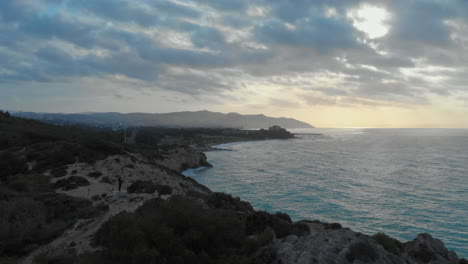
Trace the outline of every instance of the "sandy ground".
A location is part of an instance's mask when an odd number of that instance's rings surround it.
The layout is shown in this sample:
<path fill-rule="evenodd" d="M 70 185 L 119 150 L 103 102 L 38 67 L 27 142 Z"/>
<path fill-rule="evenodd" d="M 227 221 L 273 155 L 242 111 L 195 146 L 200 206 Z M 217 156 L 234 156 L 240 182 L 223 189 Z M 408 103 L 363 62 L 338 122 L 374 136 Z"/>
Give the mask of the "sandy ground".
<path fill-rule="evenodd" d="M 187 188 L 183 188 L 182 185 L 188 186 L 188 189 L 203 191 L 176 173 L 161 167 L 160 164 L 165 164 L 176 165 L 180 158 L 179 155 L 175 155 L 175 160 L 167 160 L 163 161 L 159 164 L 155 163 L 150 164 L 139 155 L 131 154 L 126 155 L 117 155 L 111 156 L 94 164 L 78 163 L 72 164 L 67 166 L 67 175 L 59 178 L 54 178 L 52 182 L 71 176 L 79 176 L 87 179 L 91 184 L 88 186 L 83 186 L 69 191 L 57 190 L 57 192 L 66 194 L 71 196 L 91 199 L 96 206 L 100 203 L 106 203 L 109 207 L 109 211 L 97 218 L 91 219 L 81 219 L 76 222 L 74 226 L 66 231 L 59 237 L 48 244 L 37 249 L 19 263 L 33 263 L 34 256 L 46 252 L 51 252 L 59 254 L 73 248 L 79 254 L 86 252 L 91 252 L 98 249 L 91 245 L 91 239 L 98 229 L 111 217 L 122 212 L 133 212 L 147 200 L 152 198 L 159 197 L 158 193 L 150 194 L 130 194 L 126 192 L 128 186 L 138 180 L 151 181 L 158 184 L 170 185 L 173 189 L 172 195 L 177 194 L 183 194 Z M 122 177 L 123 183 L 120 193 L 118 190 L 118 177 Z M 101 176 L 94 178 L 88 175 L 92 172 L 101 172 Z M 110 183 L 100 182 L 105 177 L 109 179 Z M 167 199 L 171 195 L 166 195 L 159 198 Z"/>

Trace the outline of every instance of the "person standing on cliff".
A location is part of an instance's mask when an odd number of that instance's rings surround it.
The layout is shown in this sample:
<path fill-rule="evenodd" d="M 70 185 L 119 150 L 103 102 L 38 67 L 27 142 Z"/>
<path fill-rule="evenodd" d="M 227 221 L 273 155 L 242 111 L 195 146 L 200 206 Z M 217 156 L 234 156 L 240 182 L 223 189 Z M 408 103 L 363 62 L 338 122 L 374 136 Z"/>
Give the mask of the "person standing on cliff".
<path fill-rule="evenodd" d="M 121 176 L 119 176 L 118 181 L 118 190 L 120 193 L 122 184 L 123 181 Z"/>

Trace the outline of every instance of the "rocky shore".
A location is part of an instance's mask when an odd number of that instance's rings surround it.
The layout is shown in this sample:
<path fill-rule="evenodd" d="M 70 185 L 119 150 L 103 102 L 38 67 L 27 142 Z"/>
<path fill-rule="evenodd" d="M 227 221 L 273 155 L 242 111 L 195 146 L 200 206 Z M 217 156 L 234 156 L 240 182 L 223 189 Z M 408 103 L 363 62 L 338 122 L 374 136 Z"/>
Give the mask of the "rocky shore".
<path fill-rule="evenodd" d="M 49 243 L 36 248 L 26 257 L 21 259 L 20 263 L 32 263 L 45 256 L 51 259 L 72 253 L 75 257 L 101 250 L 93 243 L 93 238 L 107 221 L 123 213 L 133 213 L 147 202 L 156 199 L 170 200 L 171 197 L 182 196 L 197 202 L 204 208 L 212 207 L 207 200 L 199 197 L 208 197 L 213 194 L 208 188 L 181 174 L 183 170 L 200 166 L 210 166 L 202 152 L 189 148 L 178 148 L 170 151 L 159 160 L 149 160 L 137 154 L 112 155 L 93 164 L 77 163 L 66 166 L 66 173 L 52 180 L 52 184 L 71 177 L 79 177 L 90 184 L 59 188 L 57 192 L 70 196 L 91 200 L 94 205 L 106 205 L 109 209 L 98 217 L 79 220 L 61 235 Z M 247 214 L 247 223 L 251 222 L 250 237 L 267 237 L 262 246 L 257 248 L 251 255 L 250 263 L 412 263 L 466 263 L 466 260 L 460 260 L 455 252 L 447 250 L 442 242 L 426 234 L 422 234 L 413 240 L 403 243 L 382 234 L 372 237 L 343 227 L 337 223 L 325 223 L 306 220 L 294 222 L 285 214 L 278 216 L 253 210 L 249 204 L 232 197 L 228 196 L 220 207 L 233 212 Z M 123 183 L 122 191 L 118 191 L 118 177 L 122 177 Z M 238 209 L 241 202 L 245 208 Z M 47 171 L 45 175 L 51 175 L 52 171 Z"/>
<path fill-rule="evenodd" d="M 8 137 L 0 151 L 0 163 L 5 169 L 0 172 L 0 263 L 232 263 L 252 263 L 256 264 L 277 263 L 439 263 L 462 264 L 468 263 L 465 259 L 460 259 L 455 252 L 448 250 L 441 241 L 428 234 L 421 234 L 411 241 L 401 242 L 383 234 L 368 235 L 356 232 L 337 223 L 324 223 L 317 220 L 305 220 L 293 222 L 287 214 L 279 212 L 273 213 L 254 210 L 250 204 L 228 194 L 214 192 L 181 173 L 186 169 L 210 166 L 204 153 L 191 147 L 182 147 L 167 149 L 128 149 L 112 142 L 96 141 L 94 134 L 83 139 L 77 140 L 81 133 L 69 137 L 69 129 L 20 120 L 9 121 L 4 128 L 10 129 L 12 137 Z M 34 131 L 42 130 L 43 134 L 17 133 L 21 129 L 30 129 L 35 126 Z M 11 127 L 17 121 L 19 129 Z"/>

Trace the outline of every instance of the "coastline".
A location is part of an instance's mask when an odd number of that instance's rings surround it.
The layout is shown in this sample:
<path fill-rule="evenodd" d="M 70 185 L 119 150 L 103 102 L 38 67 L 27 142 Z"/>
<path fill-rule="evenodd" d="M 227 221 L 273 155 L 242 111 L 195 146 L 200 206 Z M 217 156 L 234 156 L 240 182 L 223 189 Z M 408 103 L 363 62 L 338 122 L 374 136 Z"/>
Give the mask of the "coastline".
<path fill-rule="evenodd" d="M 148 242 L 143 235 L 150 231 L 152 237 L 159 238 L 162 230 L 172 229 L 180 232 L 170 233 L 167 241 L 178 244 L 170 248 L 189 252 L 184 263 L 190 263 L 198 249 L 192 248 L 193 238 L 185 236 L 186 232 L 199 236 L 204 246 L 202 250 L 210 253 L 198 257 L 215 259 L 227 253 L 234 259 L 242 259 L 246 261 L 233 263 L 289 264 L 302 263 L 360 263 L 427 263 L 427 257 L 436 261 L 432 263 L 465 264 L 454 252 L 447 249 L 443 242 L 427 234 L 421 234 L 415 239 L 404 243 L 383 234 L 371 236 L 356 232 L 337 223 L 327 223 L 316 220 L 293 221 L 288 214 L 279 212 L 275 213 L 255 210 L 250 203 L 228 194 L 215 192 L 181 173 L 191 168 L 195 170 L 212 166 L 204 153 L 189 146 L 160 151 L 147 156 L 140 153 L 122 152 L 91 162 L 75 162 L 64 164 L 58 171 L 55 167 L 35 176 L 45 179 L 43 183 L 50 187 L 43 189 L 37 186 L 34 193 L 11 192 L 14 201 L 25 201 L 23 195 L 31 195 L 28 209 L 41 208 L 48 210 L 67 210 L 68 207 L 57 207 L 53 204 L 71 204 L 79 209 L 80 215 L 73 216 L 75 209 L 67 213 L 66 224 L 45 239 L 27 240 L 10 250 L 16 250 L 25 255 L 6 255 L 19 258 L 18 263 L 47 263 L 75 263 L 70 260 L 80 259 L 84 263 L 94 258 L 104 260 L 112 259 L 114 253 L 124 254 L 128 261 L 118 258 L 115 263 L 149 263 L 130 261 L 140 258 L 144 253 L 138 247 L 166 250 Z M 174 260 L 165 263 L 175 263 L 179 254 L 169 249 L 158 255 L 144 255 L 153 258 L 165 258 Z M 237 141 L 214 145 L 211 147 L 227 147 L 247 141 Z M 154 212 L 162 218 L 156 218 L 161 229 L 146 225 L 155 221 Z M 60 222 L 65 215 L 54 213 L 54 221 Z M 235 244 L 220 244 L 211 241 L 230 241 L 234 238 Z M 15 207 L 16 202 L 10 202 L 12 212 L 23 207 Z M 211 232 L 209 226 L 216 224 L 219 231 Z M 196 223 L 190 232 L 183 227 Z M 4 240 L 3 243 L 14 243 L 14 240 Z M 272 139 L 248 140 L 254 142 Z M 128 239 L 138 243 L 127 244 Z M 209 263 L 226 263 L 222 261 Z M 113 243 L 117 239 L 120 244 Z M 218 246 L 222 247 L 213 251 Z"/>
<path fill-rule="evenodd" d="M 159 162 L 147 162 L 137 155 L 128 155 L 111 156 L 94 164 L 74 164 L 67 167 L 67 175 L 76 170 L 78 175 L 89 180 L 92 185 L 59 192 L 73 197 L 89 199 L 89 189 L 96 195 L 116 185 L 116 179 L 112 179 L 112 184 L 101 183 L 89 176 L 89 171 L 102 171 L 104 177 L 112 175 L 123 167 L 130 173 L 124 179 L 126 191 L 120 192 L 112 191 L 107 197 L 101 198 L 94 203 L 105 203 L 109 209 L 101 216 L 95 219 L 81 220 L 57 239 L 33 251 L 22 263 L 33 263 L 35 258 L 47 250 L 59 255 L 68 252 L 71 241 L 76 255 L 97 251 L 90 238 L 99 233 L 106 224 L 121 214 L 135 214 L 148 203 L 155 199 L 171 203 L 171 197 L 183 197 L 192 203 L 201 203 L 208 207 L 215 207 L 211 210 L 223 210 L 239 216 L 246 217 L 246 221 L 255 221 L 253 235 L 259 239 L 268 232 L 268 238 L 253 258 L 264 258 L 268 256 L 268 261 L 254 263 L 281 263 L 285 264 L 302 263 L 309 263 L 312 258 L 318 263 L 327 263 L 331 260 L 336 260 L 336 263 L 425 263 L 425 257 L 429 256 L 440 263 L 457 264 L 466 264 L 459 260 L 455 252 L 448 250 L 441 241 L 427 234 L 421 234 L 416 239 L 403 243 L 385 235 L 371 236 L 356 232 L 337 223 L 325 223 L 318 220 L 308 220 L 294 221 L 286 214 L 280 213 L 276 214 L 254 210 L 249 203 L 227 194 L 213 192 L 207 187 L 180 173 L 186 168 L 200 169 L 209 164 L 205 156 L 202 152 L 188 148 L 180 148 L 169 153 L 166 159 Z M 149 186 L 155 183 L 170 186 L 170 193 L 165 193 L 160 190 L 148 191 Z M 146 172 L 136 178 L 132 171 Z M 134 185 L 137 192 L 130 191 Z M 217 199 L 215 204 L 211 204 L 212 199 Z M 225 143 L 235 144 L 240 142 Z"/>
<path fill-rule="evenodd" d="M 401 242 L 398 240 L 392 238 L 394 242 L 404 247 L 410 245 L 420 249 L 425 250 L 425 248 L 433 249 L 443 254 L 443 258 L 449 262 L 436 262 L 439 263 L 461 263 L 465 264 L 468 263 L 463 257 L 467 256 L 457 256 L 454 250 L 447 249 L 442 241 L 438 239 L 433 237 L 429 234 L 425 233 L 419 233 L 414 240 L 406 240 L 404 239 L 400 240 L 406 242 Z M 222 144 L 209 146 L 214 149 L 207 151 L 218 151 L 222 150 L 227 151 L 233 151 L 230 149 L 224 149 L 227 147 L 245 142 L 268 141 L 273 139 L 266 139 L 262 140 L 253 140 L 224 143 Z M 193 173 L 204 170 L 209 169 L 206 167 L 198 167 L 200 168 L 192 169 L 187 171 L 183 171 L 183 174 L 190 177 L 197 176 Z M 384 233 L 378 233 L 373 235 L 364 233 L 367 237 L 375 238 L 374 237 Z M 436 249 L 436 244 L 444 245 L 443 248 Z M 434 257 L 432 253 L 427 253 L 429 258 Z M 407 252 L 407 256 L 411 256 L 412 252 Z M 298 222 L 307 221 L 311 221 L 309 220 L 298 220 Z M 418 246 L 414 246 L 414 243 L 420 243 Z M 412 263 L 420 263 L 418 262 L 409 262 Z M 351 229 L 345 228 L 353 232 Z M 320 134 L 312 134 L 315 135 L 322 135 Z M 362 233 L 356 232 L 360 235 Z M 320 221 L 318 220 L 312 220 L 315 221 Z M 296 136 L 295 138 L 300 138 Z M 422 263 L 427 263 L 423 261 Z"/>
<path fill-rule="evenodd" d="M 211 145 L 203 147 L 197 148 L 196 149 L 202 152 L 221 151 L 232 151 L 229 149 L 225 149 L 225 147 L 227 147 L 238 144 L 252 142 L 272 141 L 273 140 L 289 140 L 301 138 L 294 134 L 294 136 L 289 138 L 277 138 L 257 139 L 250 139 L 235 141 L 226 140 L 225 143 L 218 144 L 218 143 Z"/>

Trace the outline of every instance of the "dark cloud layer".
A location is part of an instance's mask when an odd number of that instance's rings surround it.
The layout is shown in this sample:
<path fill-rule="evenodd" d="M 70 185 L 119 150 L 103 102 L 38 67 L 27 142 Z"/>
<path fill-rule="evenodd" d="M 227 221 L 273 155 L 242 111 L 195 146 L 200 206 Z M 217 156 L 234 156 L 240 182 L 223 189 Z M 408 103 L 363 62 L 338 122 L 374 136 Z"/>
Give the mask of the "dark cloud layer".
<path fill-rule="evenodd" d="M 56 0 L 2 0 L 0 6 L 0 90 L 17 83 L 34 82 L 54 83 L 59 81 L 91 77 L 104 79 L 110 76 L 120 76 L 137 81 L 145 86 L 191 94 L 215 93 L 220 94 L 242 88 L 242 80 L 267 82 L 276 76 L 282 76 L 282 81 L 273 83 L 295 87 L 314 94 L 305 97 L 305 102 L 311 105 L 335 105 L 341 102 L 367 104 L 390 102 L 410 104 L 426 104 L 431 95 L 466 98 L 466 84 L 468 29 L 468 4 L 464 1 L 438 1 L 434 0 L 396 1 L 308 1 L 256 0 L 252 1 L 210 0 L 183 1 L 83 0 L 64 1 Z M 352 11 L 364 5 L 371 5 L 384 8 L 392 16 L 387 20 L 388 34 L 372 39 L 353 25 Z M 316 75 L 324 75 L 335 84 L 325 85 L 312 81 Z M 283 106 L 289 105 L 286 100 L 275 101 Z M 297 81 L 297 76 L 303 76 L 302 81 Z"/>

